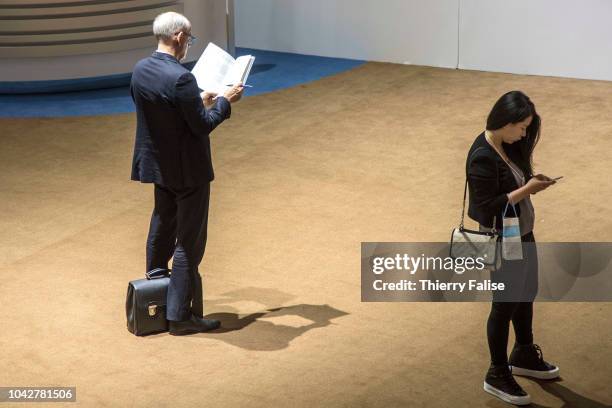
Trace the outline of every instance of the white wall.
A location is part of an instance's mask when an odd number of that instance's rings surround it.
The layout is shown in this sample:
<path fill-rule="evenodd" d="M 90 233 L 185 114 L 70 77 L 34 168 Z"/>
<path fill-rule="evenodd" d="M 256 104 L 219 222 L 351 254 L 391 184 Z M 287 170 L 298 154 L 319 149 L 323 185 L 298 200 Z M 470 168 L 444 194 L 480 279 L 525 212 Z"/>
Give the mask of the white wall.
<path fill-rule="evenodd" d="M 460 59 L 459 68 L 489 71 L 595 79 L 612 80 L 612 0 L 461 0 L 460 43 Z"/>
<path fill-rule="evenodd" d="M 184 8 L 184 13 L 192 24 L 192 33 L 199 38 L 196 43 L 190 50 L 187 60 L 192 61 L 196 61 L 200 56 L 209 42 L 213 42 L 219 46 L 226 49 L 228 48 L 228 39 L 226 9 L 226 0 L 183 0 Z"/>
<path fill-rule="evenodd" d="M 612 80 L 612 0 L 303 0 L 236 0 L 236 45 L 246 47 L 317 55 L 478 70 L 580 78 Z"/>
<path fill-rule="evenodd" d="M 315 55 L 447 67 L 456 67 L 457 62 L 458 10 L 458 0 L 236 0 L 235 5 L 236 46 Z"/>

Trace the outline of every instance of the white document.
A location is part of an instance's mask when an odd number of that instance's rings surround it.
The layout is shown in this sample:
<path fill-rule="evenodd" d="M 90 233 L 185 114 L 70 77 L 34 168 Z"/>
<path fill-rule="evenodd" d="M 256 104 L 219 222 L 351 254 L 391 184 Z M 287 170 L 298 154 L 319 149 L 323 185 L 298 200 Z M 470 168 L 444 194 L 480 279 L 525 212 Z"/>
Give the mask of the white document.
<path fill-rule="evenodd" d="M 255 56 L 247 55 L 235 59 L 223 49 L 210 42 L 194 67 L 191 71 L 196 78 L 199 88 L 207 92 L 215 92 L 221 95 L 233 85 L 241 82 L 246 85 L 249 74 L 255 60 Z"/>

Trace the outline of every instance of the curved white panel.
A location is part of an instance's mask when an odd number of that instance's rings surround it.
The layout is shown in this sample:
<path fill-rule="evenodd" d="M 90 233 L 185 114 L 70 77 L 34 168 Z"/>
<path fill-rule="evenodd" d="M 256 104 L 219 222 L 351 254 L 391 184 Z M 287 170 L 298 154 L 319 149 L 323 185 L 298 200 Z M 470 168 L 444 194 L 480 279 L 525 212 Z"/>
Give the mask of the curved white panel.
<path fill-rule="evenodd" d="M 99 1 L 87 1 L 75 2 L 71 4 L 61 3 L 48 3 L 44 4 L 39 1 L 38 3 L 24 6 L 23 4 L 4 4 L 0 3 L 0 19 L 11 18 L 15 19 L 20 18 L 30 19 L 33 18 L 42 18 L 58 16 L 67 16 L 77 17 L 80 15 L 112 13 L 120 13 L 130 9 L 135 10 L 140 8 L 144 9 L 148 9 L 170 5 L 177 2 L 169 0 L 125 0 Z"/>
<path fill-rule="evenodd" d="M 162 12 L 172 10 L 183 12 L 193 24 L 192 33 L 199 38 L 190 51 L 188 61 L 197 59 L 208 42 L 212 41 L 223 47 L 227 46 L 226 6 L 224 0 L 177 0 L 173 1 L 151 0 L 0 0 L 0 82 L 31 81 L 70 79 L 104 76 L 131 72 L 134 65 L 138 60 L 150 54 L 156 47 L 156 41 L 152 34 L 152 20 Z"/>
<path fill-rule="evenodd" d="M 100 2 L 67 6 L 63 3 L 54 3 L 59 6 L 48 5 L 44 7 L 40 4 L 36 7 L 20 7 L 0 4 L 0 58 L 42 57 L 104 53 L 140 48 L 153 45 L 151 23 L 158 14 L 168 11 L 183 12 L 183 6 L 176 1 L 161 1 L 125 0 L 124 1 Z"/>

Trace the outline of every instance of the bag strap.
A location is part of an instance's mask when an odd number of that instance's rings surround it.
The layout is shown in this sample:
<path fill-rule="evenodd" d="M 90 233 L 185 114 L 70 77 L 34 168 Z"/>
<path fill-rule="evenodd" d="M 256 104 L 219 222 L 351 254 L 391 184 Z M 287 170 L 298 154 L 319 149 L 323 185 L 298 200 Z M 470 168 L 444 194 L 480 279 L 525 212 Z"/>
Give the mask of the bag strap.
<path fill-rule="evenodd" d="M 466 177 L 464 189 L 463 202 L 463 204 L 461 218 L 460 225 L 460 229 L 464 229 L 464 222 L 465 210 L 465 206 L 467 194 L 467 189 L 468 185 L 467 174 Z"/>
<path fill-rule="evenodd" d="M 523 180 L 523 185 L 526 184 L 527 179 L 525 175 L 520 168 L 516 164 L 512 164 L 501 154 L 497 148 L 497 147 L 492 145 L 492 146 L 496 153 L 505 163 L 514 175 Z M 520 172 L 521 173 L 517 172 L 517 167 Z M 520 184 L 519 187 L 523 187 Z"/>
<path fill-rule="evenodd" d="M 467 167 L 466 169 L 466 176 L 464 189 L 463 202 L 461 219 L 459 228 L 462 230 L 464 229 L 465 205 L 467 196 L 468 180 Z M 469 157 L 468 160 L 468 164 L 475 153 L 481 149 L 485 149 L 483 148 L 485 147 L 481 146 L 477 148 L 476 148 Z M 494 235 L 496 232 L 496 216 L 494 216 L 493 219 L 492 231 L 491 231 Z"/>
<path fill-rule="evenodd" d="M 511 209 L 512 208 L 516 219 L 517 216 L 518 218 L 518 214 L 516 210 L 516 206 L 515 204 L 511 204 L 510 201 L 508 201 L 505 207 L 503 214 L 502 213 L 502 218 L 506 218 L 506 214 L 510 205 Z"/>

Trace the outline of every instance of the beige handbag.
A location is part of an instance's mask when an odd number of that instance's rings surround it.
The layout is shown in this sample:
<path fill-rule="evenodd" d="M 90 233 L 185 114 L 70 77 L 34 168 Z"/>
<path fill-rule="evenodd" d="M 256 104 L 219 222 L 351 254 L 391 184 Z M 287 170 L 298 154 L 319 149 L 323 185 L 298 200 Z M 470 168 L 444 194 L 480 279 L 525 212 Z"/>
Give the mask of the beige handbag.
<path fill-rule="evenodd" d="M 464 191 L 462 215 L 459 227 L 452 230 L 450 245 L 450 257 L 454 259 L 459 258 L 473 258 L 471 259 L 481 258 L 482 263 L 488 267 L 495 269 L 501 267 L 500 244 L 500 236 L 495 227 L 496 223 L 496 217 L 493 218 L 493 227 L 491 231 L 475 231 L 464 228 L 465 203 L 466 203 L 468 181 L 466 174 L 466 179 Z"/>

